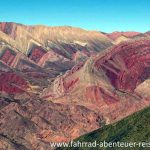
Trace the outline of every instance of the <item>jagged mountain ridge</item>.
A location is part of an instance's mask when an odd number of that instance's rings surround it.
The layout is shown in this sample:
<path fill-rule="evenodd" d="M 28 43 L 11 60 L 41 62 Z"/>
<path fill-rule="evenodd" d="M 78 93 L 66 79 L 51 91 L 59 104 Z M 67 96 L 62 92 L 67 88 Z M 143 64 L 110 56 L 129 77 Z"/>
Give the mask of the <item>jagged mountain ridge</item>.
<path fill-rule="evenodd" d="M 44 90 L 40 98 L 44 98 L 48 100 L 53 100 L 60 103 L 68 103 L 73 102 L 91 108 L 99 110 L 102 112 L 108 122 L 112 122 L 126 116 L 131 113 L 135 111 L 144 107 L 150 103 L 148 93 L 147 96 L 143 94 L 145 90 L 148 91 L 150 90 L 147 84 L 150 76 L 149 55 L 150 57 L 150 40 L 139 40 L 132 42 L 128 42 L 122 43 L 109 49 L 104 53 L 89 59 L 85 64 L 81 64 L 72 68 L 71 70 L 67 72 L 62 76 L 59 77 L 54 80 L 53 84 L 49 85 L 49 87 Z M 144 84 L 142 83 L 147 82 Z"/>
<path fill-rule="evenodd" d="M 53 72 L 54 76 L 58 75 L 60 72 L 64 72 L 72 67 L 77 63 L 81 61 L 85 61 L 89 57 L 96 54 L 100 51 L 103 50 L 112 45 L 111 40 L 107 38 L 107 36 L 95 31 L 87 31 L 79 28 L 67 27 L 58 27 L 36 26 L 27 26 L 20 24 L 6 22 L 2 22 L 0 25 L 0 37 L 1 41 L 0 61 L 11 68 L 16 68 L 22 70 L 35 70 L 35 68 L 39 68 L 36 71 L 38 75 L 38 70 L 43 70 L 43 68 L 49 72 Z"/>
<path fill-rule="evenodd" d="M 0 129 L 1 147 L 4 146 L 14 149 L 20 147 L 26 149 L 35 149 L 37 148 L 50 149 L 48 142 L 55 141 L 68 141 L 95 129 L 100 128 L 103 122 L 109 124 L 118 120 L 149 105 L 150 101 L 149 88 L 149 65 L 150 41 L 148 36 L 142 36 L 138 34 L 138 38 L 134 36 L 127 37 L 126 42 L 122 42 L 122 39 L 118 42 L 109 38 L 106 34 L 93 31 L 87 31 L 77 28 L 67 27 L 28 26 L 12 23 L 0 23 L 0 80 L 0 96 L 1 110 L 0 108 L 1 118 Z M 12 125 L 11 132 L 8 128 Z M 12 122 L 16 122 L 15 126 Z"/>
<path fill-rule="evenodd" d="M 104 49 L 111 45 L 112 45 L 110 40 L 103 34 L 99 32 L 93 31 L 87 31 L 79 28 L 75 28 L 66 26 L 62 27 L 58 27 L 38 26 L 27 26 L 14 23 L 1 23 L 1 31 L 12 37 L 20 46 L 25 54 L 28 54 L 29 52 L 28 48 L 33 41 L 37 42 L 43 46 L 47 48 L 51 48 L 55 51 L 62 54 L 62 55 L 66 54 L 67 57 L 70 57 L 71 50 L 71 46 L 73 46 L 72 49 L 74 48 L 73 52 L 74 51 L 80 50 L 83 47 L 85 51 L 99 51 Z M 60 50 L 61 47 L 61 52 Z"/>
<path fill-rule="evenodd" d="M 71 69 L 72 67 L 85 62 L 87 58 L 112 45 L 111 41 L 105 36 L 97 32 L 92 32 L 92 37 L 90 32 L 80 29 L 69 27 L 55 27 L 51 28 L 42 26 L 35 27 L 31 27 L 13 23 L 0 23 L 0 67 L 0 100 L 1 106 L 0 111 L 1 115 L 0 136 L 0 148 L 4 149 L 8 146 L 8 149 L 36 149 L 38 148 L 51 149 L 47 142 L 52 141 L 67 141 L 87 132 L 99 127 L 103 118 L 99 112 L 95 112 L 85 107 L 78 105 L 59 104 L 51 102 L 49 102 L 39 98 L 40 93 L 50 84 L 52 83 L 56 76 L 63 73 L 67 70 Z M 95 43 L 93 45 L 87 44 L 87 42 Z M 37 116 L 36 111 L 39 111 Z M 44 30 L 46 35 L 43 34 Z M 93 46 L 93 49 L 89 48 Z M 90 114 L 87 116 L 84 114 Z M 52 33 L 52 36 L 49 34 Z"/>

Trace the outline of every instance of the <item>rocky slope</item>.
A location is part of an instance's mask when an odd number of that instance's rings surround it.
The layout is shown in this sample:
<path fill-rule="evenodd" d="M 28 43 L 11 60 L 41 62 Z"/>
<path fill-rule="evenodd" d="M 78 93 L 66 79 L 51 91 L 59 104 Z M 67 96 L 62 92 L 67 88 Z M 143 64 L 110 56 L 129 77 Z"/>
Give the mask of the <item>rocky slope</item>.
<path fill-rule="evenodd" d="M 127 36 L 127 41 L 115 46 L 111 46 L 116 42 L 110 38 L 106 34 L 94 31 L 87 31 L 79 28 L 67 27 L 26 26 L 14 23 L 0 23 L 0 112 L 0 149 L 43 149 L 50 149 L 49 142 L 69 141 L 77 137 L 100 127 L 105 123 L 108 124 L 121 119 L 128 115 L 145 107 L 150 104 L 149 86 L 150 68 L 149 64 L 150 56 L 150 41 L 148 36 L 142 37 L 138 33 L 138 38 L 131 38 L 132 33 Z"/>
<path fill-rule="evenodd" d="M 130 143 L 131 141 L 134 142 L 139 143 L 142 141 L 148 143 L 150 139 L 150 136 L 148 136 L 150 132 L 150 126 L 149 121 L 150 123 L 150 116 L 149 118 L 150 112 L 150 107 L 148 107 L 132 115 L 127 117 L 120 121 L 111 125 L 108 125 L 102 128 L 87 134 L 75 140 L 75 141 L 86 142 L 93 142 L 97 141 L 97 143 L 104 142 L 104 141 L 109 143 L 110 142 L 125 142 L 123 143 L 127 142 Z M 117 150 L 115 149 L 122 150 L 123 148 L 124 147 L 102 147 L 96 146 L 95 149 L 100 150 Z M 144 145 L 142 148 L 142 144 L 140 145 L 135 145 L 135 147 L 131 149 L 141 150 L 142 149 L 149 149 L 148 146 L 147 144 L 147 146 L 143 144 Z M 91 147 L 85 147 L 81 148 L 77 147 L 76 148 L 72 148 L 72 150 L 91 150 Z M 62 149 L 67 150 L 70 148 L 58 148 L 59 150 Z M 125 148 L 126 150 L 127 148 L 127 147 Z"/>
<path fill-rule="evenodd" d="M 75 28 L 67 26 L 61 27 L 57 27 L 37 26 L 27 26 L 19 24 L 13 23 L 8 23 L 2 22 L 4 23 L 0 23 L 0 30 L 11 37 L 17 42 L 18 46 L 22 51 L 25 54 L 30 54 L 35 49 L 33 44 L 38 44 L 44 47 L 48 50 L 52 50 L 57 53 L 65 57 L 70 58 L 73 56 L 71 55 L 75 53 L 79 50 L 84 52 L 85 53 L 91 53 L 98 52 L 112 45 L 111 41 L 108 37 L 103 34 L 99 32 L 93 31 L 87 31 L 79 28 Z M 36 52 L 38 50 L 35 50 L 35 54 Z"/>
<path fill-rule="evenodd" d="M 44 89 L 43 93 L 41 94 L 41 98 L 49 100 L 53 100 L 54 102 L 65 103 L 70 103 L 70 102 L 82 105 L 86 107 L 90 108 L 94 110 L 100 110 L 105 117 L 107 123 L 113 122 L 122 118 L 150 104 L 150 98 L 148 94 L 143 94 L 150 90 L 149 87 L 148 82 L 150 75 L 150 68 L 149 64 L 150 56 L 150 40 L 139 40 L 141 41 L 127 42 L 123 43 L 113 47 L 109 49 L 105 52 L 95 57 L 91 58 L 84 64 L 82 63 L 74 67 L 69 71 L 66 72 L 63 76 L 57 77 L 54 81 L 48 88 Z"/>
<path fill-rule="evenodd" d="M 71 105 L 64 105 L 50 102 L 41 100 L 37 98 L 23 99 L 18 100 L 7 97 L 0 97 L 0 149 L 19 150 L 33 150 L 37 149 L 41 150 L 42 149 L 47 150 L 52 149 L 48 143 L 49 142 L 56 142 L 67 141 L 74 138 L 79 136 L 101 126 L 101 120 L 103 120 L 102 115 L 88 109 L 82 106 L 76 105 L 75 106 Z"/>
<path fill-rule="evenodd" d="M 99 32 L 93 31 L 87 31 L 79 28 L 67 27 L 58 27 L 36 26 L 27 26 L 20 24 L 13 23 L 7 22 L 2 22 L 0 25 L 0 61 L 9 66 L 15 68 L 22 70 L 35 70 L 36 67 L 36 73 L 40 72 L 43 67 L 45 71 L 42 71 L 44 74 L 46 70 L 52 73 L 54 77 L 62 72 L 62 73 L 71 68 L 77 63 L 81 61 L 85 61 L 89 57 L 96 54 L 101 51 L 113 45 L 110 39 L 105 35 Z"/>
<path fill-rule="evenodd" d="M 117 40 L 116 39 L 122 36 L 129 38 L 131 38 L 140 34 L 142 33 L 136 32 L 119 32 L 115 31 L 117 32 L 113 32 L 109 34 L 106 35 L 113 40 Z"/>
<path fill-rule="evenodd" d="M 64 72 L 70 69 L 75 65 L 85 62 L 91 55 L 95 55 L 100 51 L 112 45 L 111 40 L 101 33 L 93 31 L 92 32 L 83 30 L 78 28 L 66 27 L 27 26 L 14 23 L 0 23 L 0 105 L 0 149 L 19 150 L 28 149 L 32 150 L 39 149 L 51 149 L 48 142 L 57 141 L 68 141 L 101 126 L 101 121 L 103 121 L 103 116 L 98 112 L 93 111 L 85 107 L 80 105 L 64 104 L 60 104 L 47 101 L 39 97 L 44 88 L 48 87 L 58 75 L 64 74 Z"/>
<path fill-rule="evenodd" d="M 148 32 L 144 33 L 129 31 L 131 32 L 116 32 L 118 31 L 110 33 L 105 33 L 106 36 L 112 40 L 113 44 L 117 45 L 118 44 L 125 41 L 131 41 L 132 39 L 132 41 L 140 39 L 146 39 L 150 38 L 150 34 L 149 36 Z"/>

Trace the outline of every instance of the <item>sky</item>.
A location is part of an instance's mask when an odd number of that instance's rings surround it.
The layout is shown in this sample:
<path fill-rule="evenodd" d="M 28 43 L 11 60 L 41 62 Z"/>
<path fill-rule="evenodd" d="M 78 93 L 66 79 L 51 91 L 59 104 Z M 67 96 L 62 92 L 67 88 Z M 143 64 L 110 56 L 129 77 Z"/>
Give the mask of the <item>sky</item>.
<path fill-rule="evenodd" d="M 89 30 L 96 30 L 105 32 L 122 31 L 134 31 L 145 32 L 150 30 L 150 0 L 1 0 L 0 5 L 0 22 L 15 22 L 24 24 L 29 25 L 35 25 L 39 24 L 51 26 L 61 26 L 65 25 L 83 28 Z"/>

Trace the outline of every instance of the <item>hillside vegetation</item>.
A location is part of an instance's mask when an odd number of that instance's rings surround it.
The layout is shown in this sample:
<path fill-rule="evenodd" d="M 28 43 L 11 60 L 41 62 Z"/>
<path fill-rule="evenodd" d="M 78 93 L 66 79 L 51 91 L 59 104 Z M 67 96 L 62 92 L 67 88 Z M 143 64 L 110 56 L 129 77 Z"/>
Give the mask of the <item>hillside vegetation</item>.
<path fill-rule="evenodd" d="M 142 142 L 150 142 L 150 107 L 149 107 L 142 110 L 116 123 L 109 125 L 107 125 L 100 129 L 94 131 L 88 134 L 84 135 L 74 141 L 87 142 L 92 142 L 97 141 L 97 143 L 104 142 L 102 141 L 111 142 L 137 142 L 135 143 Z M 150 148 L 144 148 L 137 146 L 134 148 L 112 148 L 101 148 L 97 146 L 98 147 L 93 148 L 89 147 L 81 148 L 72 148 L 70 149 L 73 150 L 85 150 L 98 149 L 96 150 L 103 149 L 107 150 L 112 149 L 116 150 L 123 149 L 129 149 L 142 150 L 142 149 L 146 150 Z M 64 148 L 62 148 L 66 150 L 69 149 L 71 148 Z"/>

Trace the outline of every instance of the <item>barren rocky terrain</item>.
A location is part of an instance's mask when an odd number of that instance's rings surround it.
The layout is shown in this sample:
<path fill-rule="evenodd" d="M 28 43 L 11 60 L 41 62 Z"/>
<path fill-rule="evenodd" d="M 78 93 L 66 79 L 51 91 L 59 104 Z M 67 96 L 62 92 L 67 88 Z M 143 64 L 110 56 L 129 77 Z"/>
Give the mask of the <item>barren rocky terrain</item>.
<path fill-rule="evenodd" d="M 145 33 L 131 32 L 120 32 L 106 33 L 95 31 L 87 31 L 82 29 L 67 26 L 61 27 L 33 26 L 28 26 L 14 23 L 2 22 L 0 25 L 0 149 L 16 150 L 43 150 L 50 150 L 49 142 L 67 142 L 93 130 L 100 128 L 105 124 L 109 124 L 117 121 L 127 116 L 144 108 L 150 104 L 150 39 L 149 31 Z"/>

